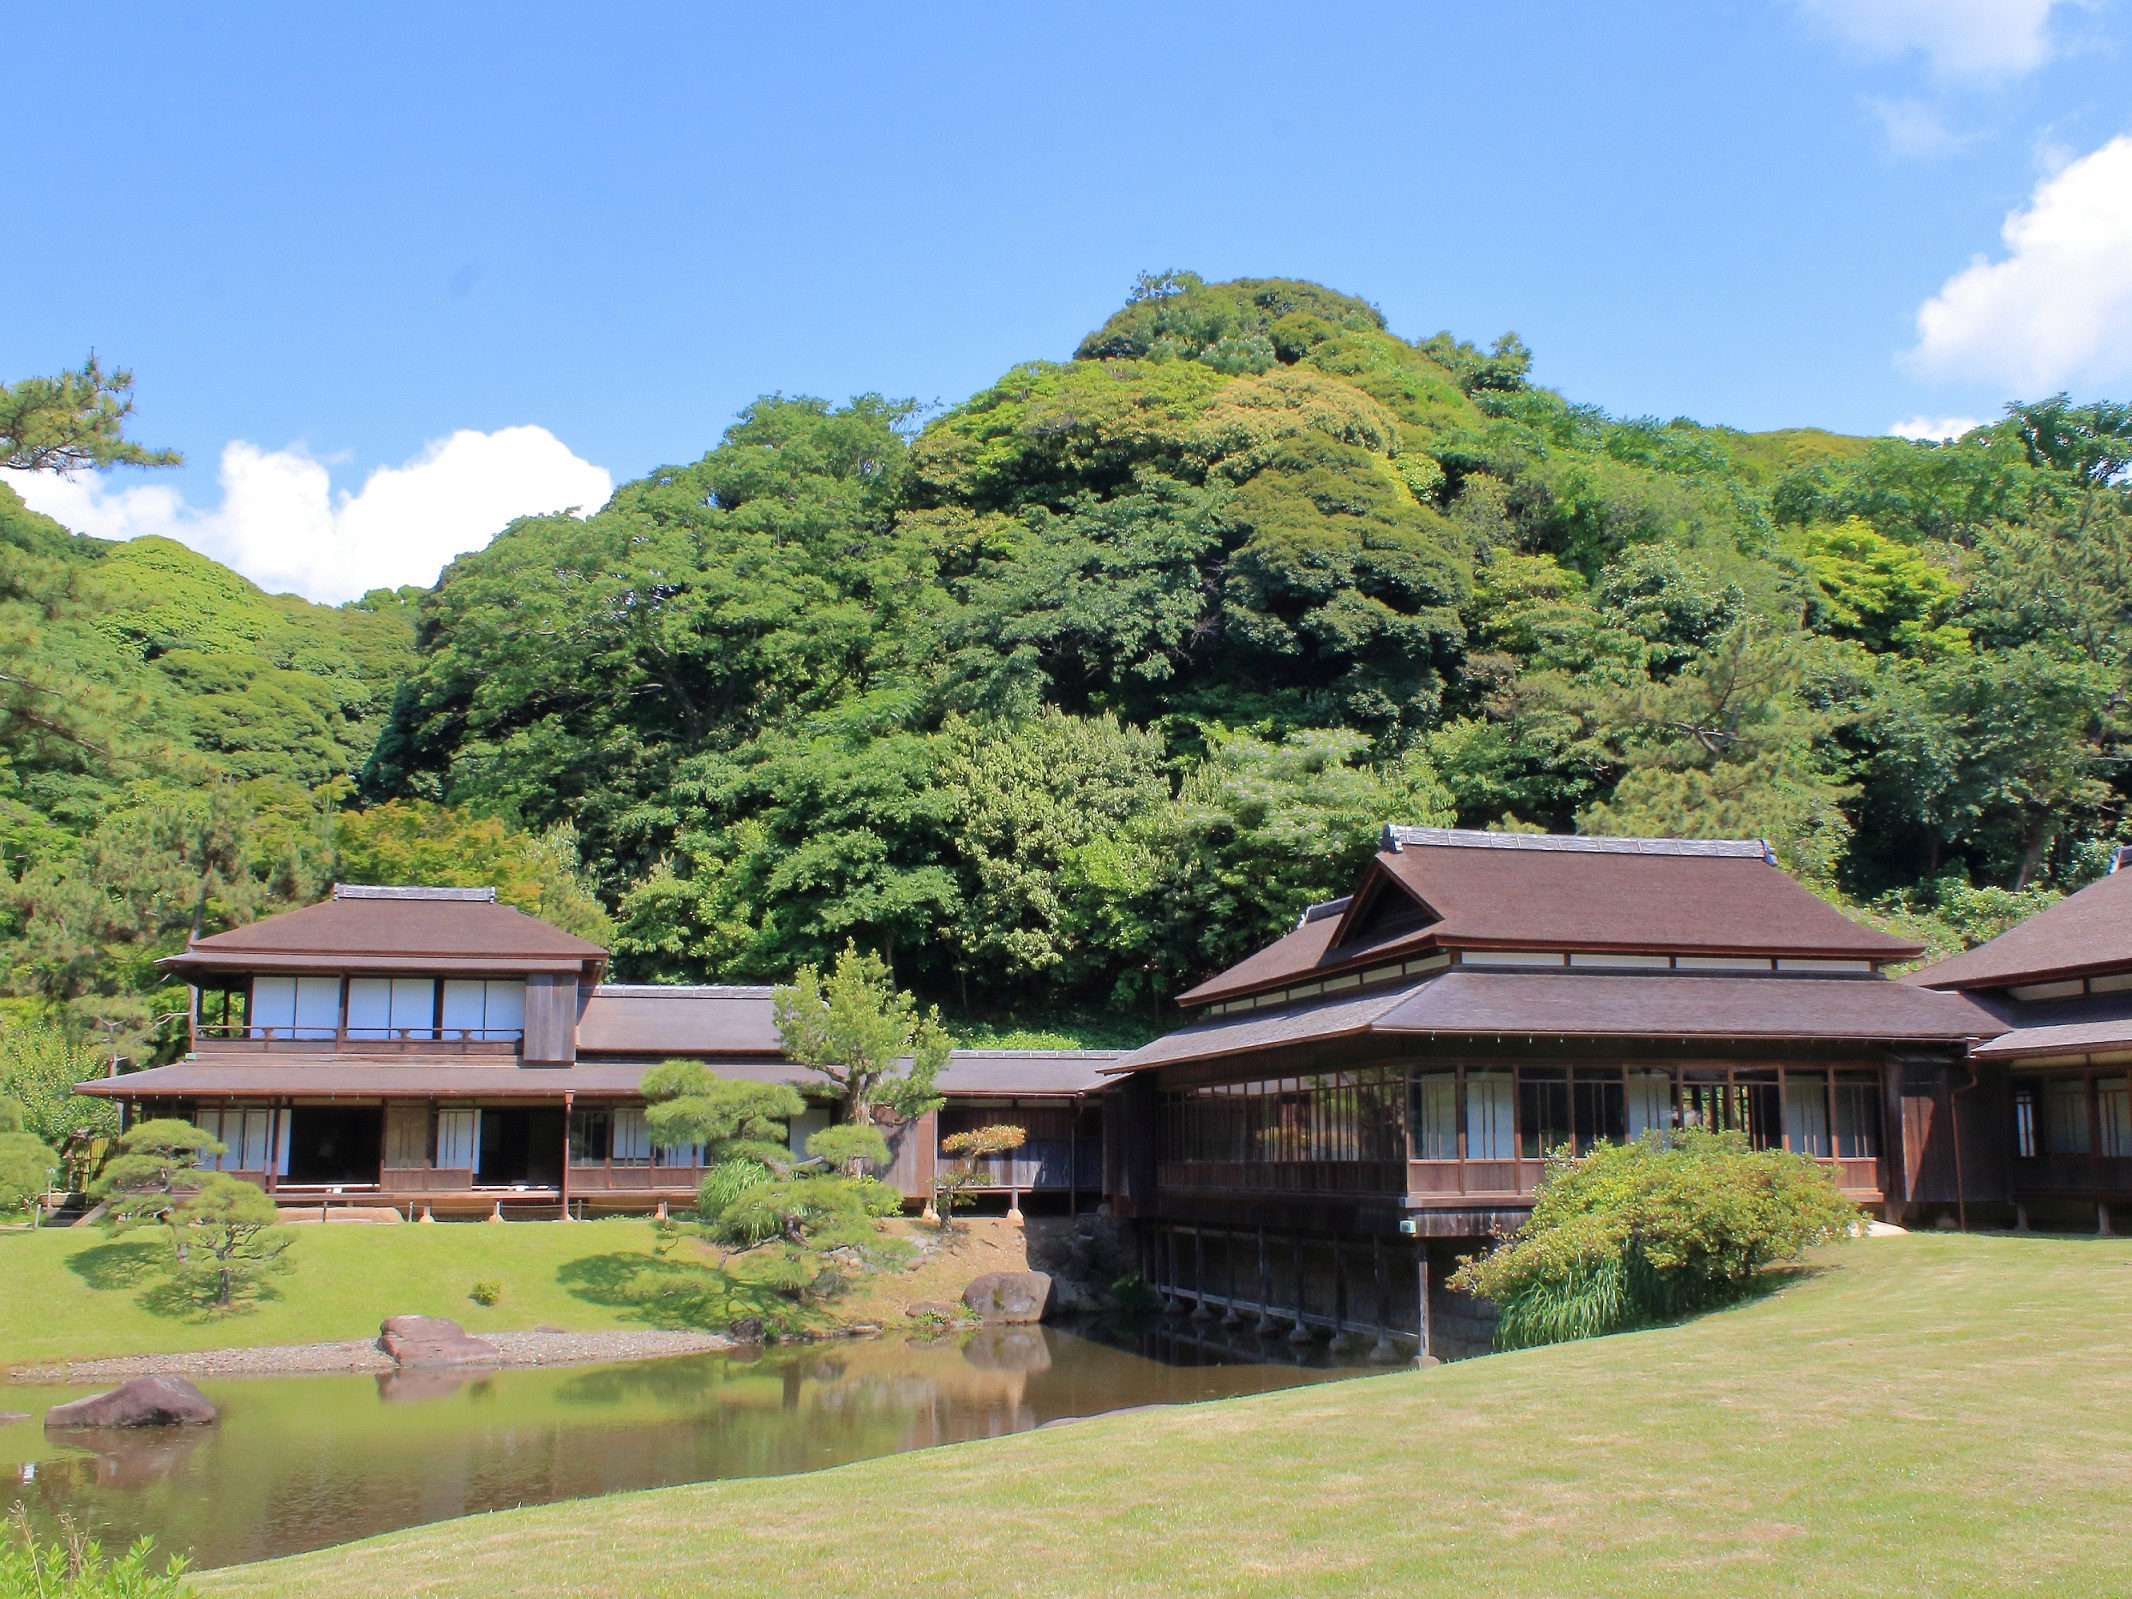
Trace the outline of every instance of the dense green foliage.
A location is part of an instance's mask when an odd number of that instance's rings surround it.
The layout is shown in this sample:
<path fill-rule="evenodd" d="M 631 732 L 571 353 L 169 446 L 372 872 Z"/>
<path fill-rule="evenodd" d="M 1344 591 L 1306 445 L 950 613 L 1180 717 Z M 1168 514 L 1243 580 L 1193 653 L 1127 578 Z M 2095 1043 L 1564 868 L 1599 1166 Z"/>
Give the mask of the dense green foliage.
<path fill-rule="evenodd" d="M 933 1086 L 950 1053 L 950 1040 L 935 1009 L 922 1010 L 910 994 L 896 989 L 886 963 L 849 945 L 825 973 L 810 965 L 801 966 L 790 984 L 773 990 L 773 1013 L 785 1056 L 819 1077 L 861 1136 L 831 1137 L 822 1154 L 835 1165 L 870 1155 L 879 1164 L 887 1154 L 879 1129 L 911 1120 L 943 1102 Z"/>
<path fill-rule="evenodd" d="M 16 1214 L 43 1197 L 55 1180 L 61 1165 L 59 1154 L 25 1128 L 25 1111 L 20 1101 L 0 1097 L 0 1214 Z"/>
<path fill-rule="evenodd" d="M 411 595 L 377 594 L 337 610 L 263 592 L 205 557 L 157 537 L 115 544 L 69 534 L 0 484 L 0 961 L 10 990 L 59 1016 L 73 1035 L 104 1022 L 136 1060 L 153 1051 L 159 1016 L 183 1005 L 183 990 L 160 992 L 153 961 L 180 948 L 188 934 L 241 922 L 272 906 L 312 899 L 333 876 L 333 814 L 374 741 L 397 681 L 412 664 Z"/>
<path fill-rule="evenodd" d="M 220 1171 L 203 1175 L 197 1188 L 186 1195 L 167 1217 L 173 1245 L 173 1283 L 205 1304 L 225 1311 L 258 1290 L 264 1275 L 284 1269 L 291 1233 L 281 1222 L 274 1198 L 255 1185 Z"/>
<path fill-rule="evenodd" d="M 78 1008 L 150 991 L 149 959 L 183 934 L 314 893 L 335 867 L 444 881 L 500 879 L 522 903 L 611 942 L 625 977 L 779 981 L 854 944 L 970 1025 L 1052 1018 L 1069 1030 L 1150 1026 L 1169 995 L 1289 927 L 1301 905 L 1345 892 L 1385 821 L 1769 838 L 1794 872 L 1943 951 L 2095 876 L 2124 835 L 2126 692 L 2132 630 L 2132 410 L 2052 397 L 1944 445 L 1610 417 L 1534 384 L 1522 343 L 1400 338 L 1368 303 L 1305 282 L 1154 276 L 1067 361 L 1032 361 L 936 417 L 887 399 L 763 398 L 702 458 L 624 485 L 596 515 L 525 518 L 446 570 L 436 587 L 330 611 L 264 596 L 171 545 L 91 546 L 1 502 L 0 640 L 46 627 L 75 692 L 4 694 L 16 989 Z M 176 791 L 118 730 L 149 726 L 214 778 Z"/>
<path fill-rule="evenodd" d="M 1495 1341 L 1500 1349 L 1523 1348 L 1648 1326 L 1726 1302 L 1751 1288 L 1763 1267 L 1795 1258 L 1810 1245 L 1844 1236 L 1861 1224 L 1860 1214 L 1812 1159 L 1778 1150 L 1752 1150 L 1742 1134 L 1687 1131 L 1598 1148 L 1588 1156 L 1552 1160 L 1530 1216 L 1509 1241 L 1454 1273 L 1450 1285 L 1494 1300 L 1501 1311 Z"/>

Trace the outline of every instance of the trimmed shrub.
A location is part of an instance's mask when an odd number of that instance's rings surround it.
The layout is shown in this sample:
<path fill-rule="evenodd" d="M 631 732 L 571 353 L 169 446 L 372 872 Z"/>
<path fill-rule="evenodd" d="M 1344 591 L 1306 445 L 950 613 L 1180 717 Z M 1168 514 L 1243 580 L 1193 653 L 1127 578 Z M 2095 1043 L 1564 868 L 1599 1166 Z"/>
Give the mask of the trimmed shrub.
<path fill-rule="evenodd" d="M 1751 1148 L 1742 1134 L 1688 1130 L 1600 1148 L 1581 1158 L 1552 1157 L 1531 1216 L 1516 1234 L 1489 1254 L 1464 1264 L 1449 1285 L 1490 1298 L 1500 1310 L 1495 1347 L 1506 1350 L 1613 1333 L 1672 1320 L 1726 1303 L 1748 1292 L 1765 1266 L 1795 1258 L 1813 1243 L 1850 1235 L 1862 1218 L 1825 1170 L 1806 1156 Z"/>

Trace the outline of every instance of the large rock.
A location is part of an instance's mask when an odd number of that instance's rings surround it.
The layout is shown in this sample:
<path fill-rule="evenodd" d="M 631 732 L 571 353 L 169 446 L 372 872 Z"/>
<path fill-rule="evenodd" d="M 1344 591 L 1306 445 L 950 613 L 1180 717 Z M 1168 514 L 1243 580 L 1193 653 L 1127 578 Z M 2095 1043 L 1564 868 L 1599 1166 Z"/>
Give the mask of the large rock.
<path fill-rule="evenodd" d="M 47 1410 L 43 1423 L 48 1428 L 85 1427 L 137 1427 L 209 1424 L 217 1420 L 217 1411 L 194 1384 L 176 1376 L 134 1378 L 116 1389 Z"/>
<path fill-rule="evenodd" d="M 988 1272 L 973 1280 L 963 1291 L 963 1303 L 988 1323 L 1019 1324 L 1041 1322 L 1050 1307 L 1053 1283 L 1049 1275 L 1039 1271 Z"/>
<path fill-rule="evenodd" d="M 502 1356 L 494 1344 L 466 1333 L 459 1324 L 449 1319 L 414 1316 L 394 1316 L 383 1321 L 378 1346 L 402 1368 L 496 1364 Z"/>

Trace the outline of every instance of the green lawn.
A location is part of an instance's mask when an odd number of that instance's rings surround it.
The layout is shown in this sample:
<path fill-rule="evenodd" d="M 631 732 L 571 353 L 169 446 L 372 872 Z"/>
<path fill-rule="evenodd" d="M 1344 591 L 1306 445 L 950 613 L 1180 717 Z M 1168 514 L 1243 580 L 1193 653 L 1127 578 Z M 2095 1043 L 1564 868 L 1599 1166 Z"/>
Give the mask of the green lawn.
<path fill-rule="evenodd" d="M 171 1302 L 156 1265 L 170 1246 L 152 1233 L 113 1238 L 93 1226 L 0 1234 L 0 1367 L 115 1355 L 375 1337 L 382 1317 L 400 1312 L 450 1316 L 476 1332 L 521 1330 L 548 1323 L 576 1331 L 618 1327 L 725 1325 L 703 1293 L 708 1277 L 686 1259 L 654 1261 L 649 1222 L 620 1218 L 581 1223 L 466 1223 L 386 1226 L 343 1224 L 297 1227 L 289 1258 L 292 1269 L 270 1281 L 271 1297 L 233 1314 L 209 1315 Z M 485 1278 L 503 1285 L 501 1303 L 486 1309 L 467 1297 L 474 1283 Z"/>
<path fill-rule="evenodd" d="M 1925 1236 L 1859 1241 L 1827 1253 L 1816 1273 L 1763 1300 L 1677 1328 L 1209 1405 L 1135 1414 L 804 1476 L 661 1490 L 451 1522 L 201 1579 L 213 1595 L 788 1595 L 994 1592 L 1021 1595 L 1757 1595 L 2088 1594 L 2124 1592 L 2132 1565 L 2132 1245 L 2123 1241 Z"/>

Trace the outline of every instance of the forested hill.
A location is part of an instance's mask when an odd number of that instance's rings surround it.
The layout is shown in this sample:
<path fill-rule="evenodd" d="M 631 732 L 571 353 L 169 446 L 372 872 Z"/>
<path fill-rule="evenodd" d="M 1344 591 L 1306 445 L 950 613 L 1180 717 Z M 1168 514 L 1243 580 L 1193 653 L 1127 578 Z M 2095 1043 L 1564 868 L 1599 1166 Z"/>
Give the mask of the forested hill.
<path fill-rule="evenodd" d="M 342 837 L 401 840 L 371 864 L 405 868 L 418 834 L 445 860 L 455 828 L 542 843 L 544 883 L 597 889 L 623 972 L 642 979 L 774 979 L 853 940 L 891 954 L 900 977 L 966 1016 L 1004 1023 L 1069 1015 L 1150 1026 L 1168 995 L 1290 925 L 1300 905 L 1344 891 L 1384 820 L 1608 832 L 1767 836 L 1802 878 L 1937 942 L 1973 936 L 2102 869 L 2121 828 L 2127 613 L 2127 408 L 2045 400 L 1947 446 L 1613 418 L 1531 384 L 1523 345 L 1398 337 L 1368 303 L 1305 282 L 1154 277 L 1064 362 L 1032 362 L 937 417 L 889 400 L 762 399 L 701 459 L 624 486 L 596 516 L 518 521 L 419 599 L 415 654 L 365 759 Z"/>

